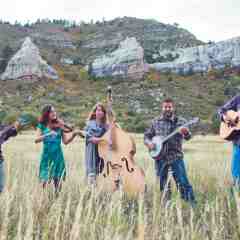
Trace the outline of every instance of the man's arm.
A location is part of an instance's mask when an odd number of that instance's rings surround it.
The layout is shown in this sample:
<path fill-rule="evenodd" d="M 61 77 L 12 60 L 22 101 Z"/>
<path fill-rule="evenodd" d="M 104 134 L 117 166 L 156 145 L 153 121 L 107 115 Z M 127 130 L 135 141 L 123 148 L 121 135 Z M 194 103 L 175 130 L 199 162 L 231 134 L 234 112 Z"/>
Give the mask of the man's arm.
<path fill-rule="evenodd" d="M 1 133 L 3 134 L 0 134 L 0 144 L 4 143 L 6 141 L 11 137 L 13 137 L 17 135 L 17 132 L 18 128 L 17 123 L 14 123 L 15 124 L 11 126 L 12 125 L 5 125 L 1 127 Z M 16 124 L 16 127 L 15 125 Z"/>

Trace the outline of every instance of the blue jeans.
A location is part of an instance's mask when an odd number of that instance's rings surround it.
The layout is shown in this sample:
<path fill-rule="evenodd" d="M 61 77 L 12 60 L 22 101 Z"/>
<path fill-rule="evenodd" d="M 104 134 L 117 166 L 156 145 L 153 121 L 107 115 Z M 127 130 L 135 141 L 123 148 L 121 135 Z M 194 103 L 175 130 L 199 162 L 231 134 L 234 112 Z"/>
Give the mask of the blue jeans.
<path fill-rule="evenodd" d="M 192 187 L 190 183 L 189 182 L 186 172 L 184 161 L 181 159 L 182 160 L 177 160 L 169 164 L 165 164 L 167 163 L 163 160 L 155 161 L 155 165 L 156 173 L 159 178 L 160 182 L 160 191 L 166 191 L 166 195 L 170 200 L 171 194 L 171 187 L 169 182 L 167 187 L 166 185 L 168 181 L 169 168 L 171 170 L 178 189 L 181 195 L 181 198 L 192 203 L 195 202 L 195 199 Z"/>
<path fill-rule="evenodd" d="M 4 162 L 0 160 L 0 193 L 3 191 L 5 178 L 4 167 Z"/>
<path fill-rule="evenodd" d="M 236 185 L 240 186 L 240 146 L 239 146 L 235 144 L 233 144 L 232 160 L 231 169 L 233 180 L 235 185 Z"/>

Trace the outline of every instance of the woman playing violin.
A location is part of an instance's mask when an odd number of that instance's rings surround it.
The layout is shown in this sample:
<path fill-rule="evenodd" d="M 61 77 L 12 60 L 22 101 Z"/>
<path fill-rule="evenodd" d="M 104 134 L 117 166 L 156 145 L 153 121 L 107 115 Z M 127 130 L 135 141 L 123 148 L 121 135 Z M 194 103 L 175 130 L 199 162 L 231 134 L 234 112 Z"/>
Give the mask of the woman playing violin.
<path fill-rule="evenodd" d="M 102 103 L 97 103 L 93 108 L 88 117 L 85 129 L 86 133 L 86 141 L 85 158 L 86 174 L 87 180 L 89 184 L 95 184 L 96 180 L 96 176 L 100 173 L 103 166 L 102 167 L 102 162 L 99 156 L 98 151 L 98 144 L 100 140 L 100 138 L 107 130 L 106 110 Z"/>
<path fill-rule="evenodd" d="M 40 162 L 39 177 L 44 189 L 47 183 L 53 181 L 56 193 L 60 190 L 61 186 L 61 181 L 65 179 L 66 173 L 65 162 L 62 149 L 61 143 L 62 141 L 65 145 L 71 142 L 78 134 L 76 131 L 71 131 L 72 129 L 70 127 L 66 126 L 62 119 L 58 119 L 57 114 L 53 106 L 48 105 L 43 108 L 41 117 L 37 126 L 37 136 L 35 140 L 35 143 L 43 142 L 43 149 Z"/>

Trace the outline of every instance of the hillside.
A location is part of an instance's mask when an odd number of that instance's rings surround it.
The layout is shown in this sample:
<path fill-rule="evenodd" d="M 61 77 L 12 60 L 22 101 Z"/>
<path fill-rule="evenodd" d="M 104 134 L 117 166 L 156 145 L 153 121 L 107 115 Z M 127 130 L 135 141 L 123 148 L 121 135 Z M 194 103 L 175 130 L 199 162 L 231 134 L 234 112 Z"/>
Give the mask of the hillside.
<path fill-rule="evenodd" d="M 176 102 L 179 113 L 188 118 L 195 116 L 200 117 L 202 121 L 200 130 L 204 132 L 209 131 L 209 126 L 213 130 L 211 123 L 216 113 L 216 109 L 225 101 L 239 91 L 240 81 L 240 76 L 235 73 L 227 75 L 223 73 L 216 73 L 203 76 L 197 74 L 186 77 L 169 74 L 160 74 L 153 71 L 146 75 L 143 80 L 104 79 L 91 79 L 83 71 L 79 73 L 78 67 L 65 68 L 54 66 L 58 71 L 62 73 L 60 80 L 45 80 L 24 84 L 20 81 L 1 81 L 1 96 L 0 96 L 2 115 L 6 112 L 6 116 L 2 120 L 10 123 L 15 116 L 23 111 L 32 113 L 38 116 L 43 105 L 50 102 L 56 106 L 62 117 L 73 124 L 83 127 L 84 123 L 89 111 L 96 102 L 106 100 L 106 89 L 108 85 L 112 85 L 113 89 L 113 107 L 117 117 L 118 122 L 126 129 L 130 131 L 142 132 L 152 118 L 159 114 L 161 101 L 166 97 L 172 97 Z"/>
<path fill-rule="evenodd" d="M 50 102 L 56 106 L 62 117 L 73 124 L 83 127 L 89 111 L 97 101 L 106 101 L 106 87 L 111 84 L 113 88 L 114 109 L 119 123 L 128 131 L 142 132 L 148 124 L 151 119 L 159 114 L 161 101 L 166 97 L 172 97 L 176 102 L 179 113 L 188 118 L 198 115 L 202 120 L 200 131 L 207 132 L 210 127 L 213 131 L 212 122 L 215 121 L 216 109 L 225 101 L 239 91 L 240 81 L 239 71 L 227 68 L 220 70 L 213 70 L 205 74 L 195 74 L 184 76 L 167 73 L 161 73 L 151 70 L 141 78 L 132 79 L 115 77 L 96 78 L 88 75 L 82 66 L 99 55 L 113 51 L 126 36 L 136 38 L 142 45 L 146 59 L 151 62 L 150 56 L 159 51 L 173 51 L 177 48 L 195 46 L 203 43 L 186 30 L 178 27 L 180 26 L 160 23 L 154 20 L 145 20 L 125 17 L 106 22 L 88 23 L 82 23 L 78 26 L 67 26 L 58 21 L 48 22 L 38 22 L 32 25 L 22 26 L 17 25 L 13 26 L 5 23 L 0 23 L 0 59 L 4 48 L 8 45 L 12 50 L 12 54 L 18 50 L 25 36 L 30 36 L 38 47 L 43 58 L 56 69 L 60 80 L 52 80 L 42 79 L 38 81 L 19 80 L 1 81 L 0 96 L 0 121 L 11 122 L 19 113 L 23 111 L 38 115 L 43 105 Z M 73 64 L 61 63 L 62 59 L 68 59 L 75 60 Z"/>
<path fill-rule="evenodd" d="M 105 21 L 93 23 L 85 23 L 83 22 L 79 25 L 66 26 L 66 22 L 58 20 L 49 21 L 43 20 L 30 25 L 21 26 L 18 24 L 13 25 L 0 23 L 0 59 L 2 55 L 1 51 L 6 45 L 10 45 L 15 51 L 20 45 L 23 37 L 30 36 L 39 47 L 43 55 L 49 62 L 57 64 L 61 58 L 69 58 L 85 64 L 91 62 L 98 56 L 112 51 L 118 47 L 119 43 L 127 37 L 135 37 L 143 47 L 146 58 L 149 63 L 153 61 L 152 56 L 153 54 L 163 50 L 172 51 L 180 47 L 187 47 L 196 46 L 203 43 L 185 29 L 180 28 L 177 24 L 173 25 L 161 23 L 154 20 L 147 20 L 128 17 L 118 18 L 111 21 Z"/>

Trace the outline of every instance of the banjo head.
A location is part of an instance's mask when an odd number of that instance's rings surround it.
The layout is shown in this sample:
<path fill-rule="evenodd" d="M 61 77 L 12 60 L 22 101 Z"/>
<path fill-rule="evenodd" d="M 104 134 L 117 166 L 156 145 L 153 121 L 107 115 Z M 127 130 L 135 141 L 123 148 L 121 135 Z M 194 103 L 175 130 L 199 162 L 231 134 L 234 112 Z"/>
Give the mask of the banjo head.
<path fill-rule="evenodd" d="M 153 158 L 157 158 L 159 155 L 162 149 L 162 144 L 163 146 L 162 139 L 160 136 L 156 136 L 152 138 L 152 143 L 156 144 L 155 145 L 155 148 L 154 149 L 149 151 L 151 157 Z"/>

